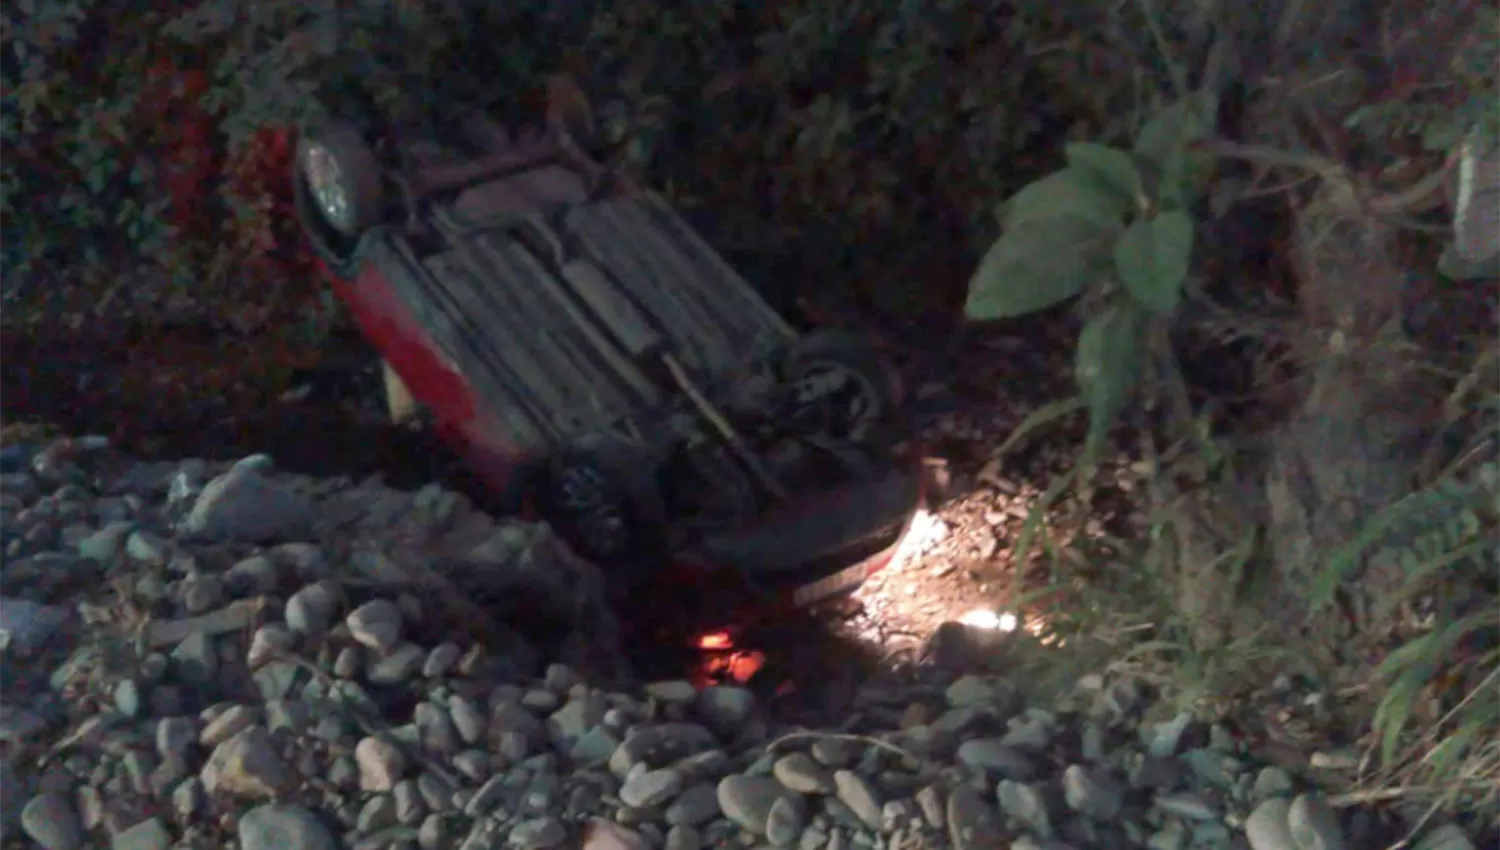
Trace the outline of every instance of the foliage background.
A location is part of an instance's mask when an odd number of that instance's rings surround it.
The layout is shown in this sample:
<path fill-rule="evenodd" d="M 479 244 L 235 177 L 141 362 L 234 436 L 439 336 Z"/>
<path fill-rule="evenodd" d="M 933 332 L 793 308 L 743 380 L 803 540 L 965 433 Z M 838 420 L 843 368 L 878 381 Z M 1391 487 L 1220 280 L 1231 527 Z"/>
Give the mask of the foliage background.
<path fill-rule="evenodd" d="M 1449 238 L 1454 154 L 1466 134 L 1496 138 L 1497 12 L 1487 3 L 1140 0 L 1111 5 L 1035 0 L 769 0 L 666 4 L 645 0 L 485 3 L 462 0 L 209 0 L 166 6 L 135 0 L 16 0 L 0 9 L 0 275 L 7 323 L 62 316 L 106 318 L 185 300 L 216 316 L 249 314 L 281 343 L 292 328 L 327 329 L 328 319 L 288 215 L 287 155 L 297 124 L 316 103 L 421 111 L 472 103 L 511 117 L 528 112 L 550 74 L 573 76 L 620 131 L 618 157 L 704 222 L 712 239 L 753 275 L 829 312 L 949 317 L 1054 278 L 991 262 L 1022 187 L 1078 165 L 1074 142 L 1140 152 L 1143 128 L 1167 106 L 1203 99 L 1191 155 L 1208 165 L 1201 186 L 1179 203 L 1192 245 L 1167 300 L 1123 323 L 1118 255 L 1045 317 L 1014 308 L 1008 321 L 1081 324 L 1079 382 L 1091 415 L 1091 445 L 1123 446 L 1155 470 L 1142 493 L 1157 520 L 1147 541 L 1122 541 L 1082 587 L 1065 558 L 1051 567 L 1052 586 L 1091 598 L 1088 606 L 1056 604 L 1058 629 L 1119 629 L 1150 637 L 1153 656 L 1197 694 L 1222 693 L 1290 666 L 1339 693 L 1362 680 L 1382 683 L 1349 696 L 1349 721 L 1379 755 L 1353 785 L 1410 788 L 1417 808 L 1495 805 L 1476 789 L 1500 775 L 1494 683 L 1500 643 L 1495 574 L 1496 301 L 1493 263 L 1456 279 L 1439 262 Z M 1086 513 L 1093 491 L 1086 462 L 1050 494 Z M 1155 222 L 1162 207 L 1155 179 L 1143 205 L 1120 218 Z M 1089 360 L 1129 366 L 1104 375 Z M 1039 290 L 1034 307 L 1064 300 Z"/>

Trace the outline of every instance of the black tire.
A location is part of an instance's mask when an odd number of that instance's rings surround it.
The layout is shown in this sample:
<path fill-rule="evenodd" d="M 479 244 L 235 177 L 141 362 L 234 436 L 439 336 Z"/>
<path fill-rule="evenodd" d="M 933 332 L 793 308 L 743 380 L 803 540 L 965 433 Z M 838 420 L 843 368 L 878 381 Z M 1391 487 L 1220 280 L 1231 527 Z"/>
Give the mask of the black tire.
<path fill-rule="evenodd" d="M 533 483 L 539 512 L 557 534 L 581 555 L 601 565 L 615 566 L 626 565 L 645 557 L 649 549 L 645 518 L 626 487 L 616 480 L 608 465 L 588 453 L 575 453 L 559 458 L 537 474 Z"/>
<path fill-rule="evenodd" d="M 354 239 L 382 220 L 384 209 L 383 189 L 379 162 L 365 137 L 354 124 L 340 119 L 328 118 L 308 124 L 299 137 L 296 156 L 297 182 L 305 191 L 310 213 L 316 215 L 320 223 L 344 239 Z M 335 211 L 320 195 L 317 181 L 325 181 L 338 189 L 343 201 Z"/>
<path fill-rule="evenodd" d="M 783 365 L 783 377 L 789 388 L 790 415 L 834 439 L 862 442 L 874 432 L 882 422 L 888 421 L 900 400 L 900 388 L 894 372 L 871 345 L 854 335 L 838 331 L 817 331 L 802 338 L 794 344 Z M 824 397 L 817 397 L 810 384 L 842 385 Z"/>

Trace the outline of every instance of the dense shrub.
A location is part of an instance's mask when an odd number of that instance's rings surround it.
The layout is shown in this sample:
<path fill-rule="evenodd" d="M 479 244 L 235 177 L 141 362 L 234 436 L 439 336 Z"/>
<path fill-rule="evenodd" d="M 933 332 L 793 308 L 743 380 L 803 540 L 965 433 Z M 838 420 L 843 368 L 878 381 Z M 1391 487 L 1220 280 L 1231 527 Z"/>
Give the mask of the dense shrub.
<path fill-rule="evenodd" d="M 557 49 L 536 33 L 565 28 L 565 16 L 545 20 L 525 4 L 507 4 L 503 13 L 481 3 L 303 3 L 209 0 L 180 7 L 84 0 L 36 0 L 8 4 L 0 15 L 4 96 L 0 114 L 5 154 L 0 163 L 6 297 L 28 294 L 34 304 L 75 290 L 81 280 L 87 293 L 142 265 L 158 269 L 202 297 L 213 288 L 303 273 L 307 264 L 289 225 L 289 155 L 296 124 L 321 103 L 349 109 L 377 101 L 387 108 L 427 109 L 439 89 L 453 102 L 511 103 L 557 60 Z"/>

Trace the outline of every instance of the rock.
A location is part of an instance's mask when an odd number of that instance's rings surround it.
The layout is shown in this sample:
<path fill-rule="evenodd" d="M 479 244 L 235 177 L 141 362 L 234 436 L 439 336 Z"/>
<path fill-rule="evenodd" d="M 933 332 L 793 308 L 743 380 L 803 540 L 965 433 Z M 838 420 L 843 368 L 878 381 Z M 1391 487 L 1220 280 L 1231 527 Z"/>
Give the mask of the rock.
<path fill-rule="evenodd" d="M 555 744 L 566 749 L 602 721 L 607 707 L 601 694 L 592 692 L 571 700 L 550 714 L 546 724 L 549 737 Z M 548 709 L 539 707 L 543 711 Z"/>
<path fill-rule="evenodd" d="M 599 818 L 593 818 L 584 828 L 581 850 L 652 850 L 652 842 L 639 833 L 627 827 Z M 693 844 L 691 850 L 699 850 L 699 844 Z"/>
<path fill-rule="evenodd" d="M 412 779 L 404 779 L 396 782 L 392 793 L 395 809 L 396 820 L 404 826 L 416 826 L 427 814 L 426 807 L 421 795 L 416 781 Z"/>
<path fill-rule="evenodd" d="M 115 834 L 111 841 L 111 850 L 170 850 L 173 841 L 161 819 L 153 817 Z"/>
<path fill-rule="evenodd" d="M 1452 824 L 1445 824 L 1423 835 L 1413 846 L 1412 850 L 1475 850 L 1475 846 L 1472 840 L 1458 827 Z"/>
<path fill-rule="evenodd" d="M 663 816 L 666 823 L 672 826 L 699 826 L 720 816 L 722 812 L 716 786 L 708 782 L 699 782 L 685 789 L 666 809 Z"/>
<path fill-rule="evenodd" d="M 413 721 L 417 728 L 422 748 L 427 752 L 442 755 L 449 755 L 458 751 L 461 747 L 462 742 L 448 709 L 430 702 L 422 702 L 417 705 L 413 714 Z"/>
<path fill-rule="evenodd" d="M 307 809 L 299 805 L 267 804 L 248 811 L 239 819 L 237 834 L 241 850 L 339 850 L 338 842 L 323 823 Z"/>
<path fill-rule="evenodd" d="M 636 727 L 631 730 L 610 758 L 608 769 L 617 776 L 625 776 L 636 764 L 643 763 L 655 765 L 665 764 L 716 748 L 719 742 L 708 729 L 692 723 L 666 723 Z"/>
<path fill-rule="evenodd" d="M 935 784 L 925 786 L 916 793 L 915 800 L 927 824 L 936 829 L 942 829 L 946 827 L 946 802 L 942 789 Z"/>
<path fill-rule="evenodd" d="M 1153 800 L 1153 805 L 1157 808 L 1183 819 L 1191 821 L 1219 821 L 1222 817 L 1222 812 L 1215 806 L 1196 794 L 1189 792 L 1168 794 L 1157 794 Z"/>
<path fill-rule="evenodd" d="M 567 830 L 559 819 L 552 817 L 543 817 L 522 822 L 513 829 L 508 840 L 509 846 L 526 850 L 541 850 L 558 846 L 567 840 Z"/>
<path fill-rule="evenodd" d="M 484 739 L 488 730 L 487 718 L 472 702 L 460 696 L 454 696 L 449 702 L 449 713 L 455 729 L 463 743 L 474 744 Z"/>
<path fill-rule="evenodd" d="M 692 826 L 678 825 L 670 828 L 665 836 L 664 850 L 701 850 L 704 844 L 701 834 Z M 586 846 L 583 850 L 601 850 L 601 848 L 594 848 Z"/>
<path fill-rule="evenodd" d="M 376 792 L 390 791 L 405 772 L 408 760 L 398 746 L 383 738 L 371 736 L 361 739 L 355 749 L 355 760 L 359 769 L 359 783 L 361 790 Z"/>
<path fill-rule="evenodd" d="M 755 696 L 748 688 L 720 685 L 706 688 L 699 694 L 697 708 L 698 715 L 711 729 L 722 734 L 731 734 L 738 731 L 748 720 L 756 705 Z"/>
<path fill-rule="evenodd" d="M 29 652 L 41 649 L 69 617 L 69 612 L 60 606 L 42 605 L 28 600 L 11 598 L 4 600 L 0 608 L 0 647 L 9 647 L 12 651 Z"/>
<path fill-rule="evenodd" d="M 21 826 L 26 835 L 46 850 L 74 850 L 85 846 L 85 833 L 77 812 L 71 800 L 61 794 L 45 793 L 32 798 L 21 808 L 20 817 Z"/>
<path fill-rule="evenodd" d="M 320 583 L 305 586 L 289 597 L 285 605 L 284 618 L 288 629 L 293 633 L 317 637 L 321 636 L 330 628 L 337 605 L 337 601 L 328 587 Z"/>
<path fill-rule="evenodd" d="M 362 645 L 383 653 L 395 647 L 402 637 L 402 617 L 396 606 L 388 600 L 378 599 L 364 604 L 350 613 L 345 621 L 351 636 Z"/>
<path fill-rule="evenodd" d="M 997 795 L 999 806 L 1002 812 L 1024 824 L 1042 838 L 1052 838 L 1053 830 L 1045 800 L 1039 789 L 1026 784 L 1009 780 L 1001 780 L 997 788 Z"/>
<path fill-rule="evenodd" d="M 1346 842 L 1337 813 L 1317 795 L 1301 794 L 1294 799 L 1288 810 L 1288 823 L 1292 836 L 1300 850 L 1345 850 Z"/>
<path fill-rule="evenodd" d="M 765 836 L 773 845 L 785 847 L 794 843 L 802 833 L 806 823 L 805 814 L 800 799 L 788 796 L 776 800 L 769 811 L 764 832 Z"/>
<path fill-rule="evenodd" d="M 431 679 L 442 677 L 448 673 L 461 657 L 462 652 L 457 644 L 450 642 L 445 642 L 432 649 L 424 660 L 422 668 L 422 677 Z"/>
<path fill-rule="evenodd" d="M 945 690 L 945 697 L 949 706 L 953 708 L 980 707 L 990 707 L 995 703 L 996 693 L 994 685 L 982 677 L 971 675 L 963 675 L 956 680 Z"/>
<path fill-rule="evenodd" d="M 213 748 L 257 723 L 260 718 L 257 710 L 248 706 L 235 705 L 229 707 L 212 720 L 203 728 L 198 737 L 198 743 L 205 747 Z"/>
<path fill-rule="evenodd" d="M 747 831 L 759 835 L 764 835 L 772 807 L 780 799 L 790 797 L 794 794 L 771 777 L 735 774 L 722 778 L 717 787 L 717 801 L 722 814 Z"/>
<path fill-rule="evenodd" d="M 270 480 L 262 472 L 263 465 L 258 456 L 243 460 L 204 487 L 182 524 L 183 531 L 192 538 L 210 541 L 261 543 L 293 535 L 305 527 L 311 512 L 311 506 L 305 497 L 293 492 L 284 484 Z"/>
<path fill-rule="evenodd" d="M 117 709 L 126 716 L 134 718 L 138 716 L 142 709 L 142 701 L 139 684 L 133 679 L 125 679 L 117 684 L 114 691 L 114 702 Z"/>
<path fill-rule="evenodd" d="M 1084 815 L 1098 821 L 1109 821 L 1118 816 L 1124 803 L 1124 789 L 1105 774 L 1079 765 L 1072 765 L 1065 770 L 1063 776 L 1064 797 L 1070 807 Z"/>
<path fill-rule="evenodd" d="M 882 825 L 882 801 L 878 792 L 867 780 L 850 770 L 838 770 L 834 774 L 837 799 L 843 803 L 867 826 L 873 830 L 879 830 Z"/>
<path fill-rule="evenodd" d="M 112 561 L 119 555 L 126 543 L 127 538 L 135 528 L 135 524 L 127 521 L 121 521 L 108 524 L 81 540 L 77 545 L 78 554 L 88 560 L 104 563 Z"/>
<path fill-rule="evenodd" d="M 227 794 L 232 796 L 269 798 L 294 790 L 298 781 L 296 774 L 282 759 L 264 727 L 254 724 L 215 747 L 199 776 L 209 794 Z"/>
<path fill-rule="evenodd" d="M 835 769 L 845 767 L 851 762 L 857 753 L 857 749 L 851 741 L 843 738 L 829 737 L 816 739 L 810 747 L 809 751 L 815 760 L 826 767 Z"/>
<path fill-rule="evenodd" d="M 1290 801 L 1283 798 L 1272 798 L 1263 802 L 1256 807 L 1246 821 L 1245 828 L 1246 837 L 1253 850 L 1300 850 L 1293 837 L 1289 823 Z"/>
<path fill-rule="evenodd" d="M 777 759 L 773 767 L 773 775 L 785 787 L 802 794 L 829 794 L 834 792 L 836 787 L 831 773 L 805 753 L 795 752 Z"/>
<path fill-rule="evenodd" d="M 946 815 L 950 841 L 955 850 L 987 850 L 1001 846 L 1001 833 L 999 817 L 995 810 L 985 803 L 973 789 L 965 784 L 950 790 Z"/>
<path fill-rule="evenodd" d="M 224 588 L 231 594 L 237 597 L 250 597 L 273 594 L 276 590 L 280 579 L 278 567 L 269 557 L 257 555 L 239 561 L 226 571 L 223 577 Z"/>
<path fill-rule="evenodd" d="M 962 742 L 955 756 L 960 763 L 978 772 L 1016 781 L 1028 781 L 1036 775 L 1029 759 L 1019 751 L 1005 743 L 1002 739 L 990 738 L 979 738 Z"/>
<path fill-rule="evenodd" d="M 1263 800 L 1278 796 L 1289 796 L 1293 789 L 1293 779 L 1284 769 L 1272 766 L 1264 768 L 1257 774 L 1252 793 L 1256 800 Z"/>
<path fill-rule="evenodd" d="M 8 759 L 0 759 L 0 831 L 8 830 L 19 818 L 23 808 L 2 802 L 7 800 L 12 801 L 24 798 L 28 793 L 27 786 L 18 775 Z"/>
<path fill-rule="evenodd" d="M 645 686 L 644 690 L 647 697 L 667 705 L 685 706 L 692 705 L 699 697 L 698 689 L 691 682 L 684 680 L 673 680 L 649 683 Z"/>
<path fill-rule="evenodd" d="M 650 770 L 637 774 L 626 780 L 619 790 L 620 800 L 627 806 L 634 808 L 652 808 L 665 804 L 674 798 L 684 787 L 684 779 L 680 772 L 670 768 Z"/>
<path fill-rule="evenodd" d="M 164 717 L 158 721 L 155 739 L 158 754 L 167 759 L 181 759 L 185 758 L 199 738 L 197 723 L 192 717 Z"/>

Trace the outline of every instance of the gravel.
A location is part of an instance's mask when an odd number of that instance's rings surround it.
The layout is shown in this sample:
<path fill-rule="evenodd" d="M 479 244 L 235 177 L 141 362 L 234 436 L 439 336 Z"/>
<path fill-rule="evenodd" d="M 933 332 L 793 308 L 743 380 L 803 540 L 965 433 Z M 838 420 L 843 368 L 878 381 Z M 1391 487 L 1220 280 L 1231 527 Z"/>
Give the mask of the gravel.
<path fill-rule="evenodd" d="M 803 850 L 981 850 L 991 848 L 1338 850 L 1366 846 L 1348 812 L 1332 807 L 1299 777 L 1256 761 L 1234 737 L 1182 714 L 1163 724 L 1139 682 L 1112 674 L 1085 674 L 1047 698 L 1002 675 L 948 674 L 941 681 L 871 681 L 859 688 L 853 715 L 839 731 L 789 728 L 748 688 L 674 681 L 635 683 L 625 665 L 597 571 L 573 557 L 543 527 L 493 520 L 437 487 L 403 494 L 371 482 L 317 481 L 282 474 L 260 455 L 232 464 L 137 464 L 113 454 L 104 440 L 77 438 L 37 451 L 0 479 L 5 664 L 0 703 L 0 822 L 6 848 L 25 838 L 43 848 L 330 850 L 337 848 L 668 850 L 787 847 Z M 551 649 L 517 633 L 476 635 L 468 618 L 444 606 L 474 596 L 479 587 L 499 601 L 523 588 L 569 630 Z M 1474 846 L 1455 825 L 1434 825 L 1424 846 L 1452 850 Z M 460 588 L 455 601 L 430 590 L 433 571 Z"/>

